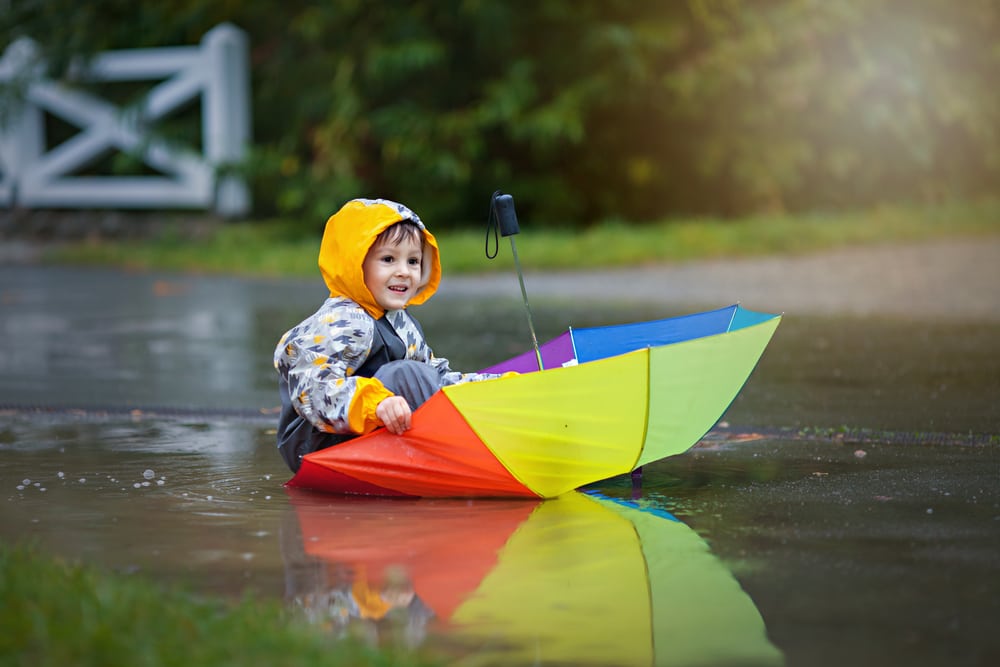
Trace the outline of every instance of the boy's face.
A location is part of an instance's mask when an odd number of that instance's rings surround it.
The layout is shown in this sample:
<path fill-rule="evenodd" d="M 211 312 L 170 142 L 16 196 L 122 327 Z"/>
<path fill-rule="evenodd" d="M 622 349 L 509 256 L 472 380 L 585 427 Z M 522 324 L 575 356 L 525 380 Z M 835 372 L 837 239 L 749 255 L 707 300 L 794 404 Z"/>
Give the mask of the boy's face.
<path fill-rule="evenodd" d="M 386 310 L 401 310 L 415 294 L 421 277 L 422 243 L 417 239 L 405 235 L 397 244 L 390 241 L 377 241 L 369 250 L 363 263 L 364 282 L 379 306 Z"/>

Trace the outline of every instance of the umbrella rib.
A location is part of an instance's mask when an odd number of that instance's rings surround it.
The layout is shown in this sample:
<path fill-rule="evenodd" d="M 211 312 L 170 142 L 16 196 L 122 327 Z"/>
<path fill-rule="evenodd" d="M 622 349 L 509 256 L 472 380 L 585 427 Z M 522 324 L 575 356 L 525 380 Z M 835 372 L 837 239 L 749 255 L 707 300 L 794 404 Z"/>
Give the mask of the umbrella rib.
<path fill-rule="evenodd" d="M 730 332 L 737 313 L 740 308 L 740 304 L 736 304 L 733 310 L 728 324 L 725 332 Z"/>
<path fill-rule="evenodd" d="M 651 371 L 652 359 L 651 348 L 647 346 L 645 350 L 646 354 L 646 406 L 644 418 L 642 446 L 638 448 L 637 454 L 629 471 L 634 471 L 644 452 L 647 443 L 652 399 L 651 394 L 651 381 L 652 383 Z"/>

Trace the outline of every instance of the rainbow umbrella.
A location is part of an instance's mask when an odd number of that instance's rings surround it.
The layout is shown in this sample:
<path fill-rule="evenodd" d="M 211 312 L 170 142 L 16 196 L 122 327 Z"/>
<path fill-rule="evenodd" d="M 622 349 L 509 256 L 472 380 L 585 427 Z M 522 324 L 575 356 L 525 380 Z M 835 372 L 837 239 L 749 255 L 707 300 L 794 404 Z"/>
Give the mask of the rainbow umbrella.
<path fill-rule="evenodd" d="M 696 532 L 664 511 L 598 495 L 572 492 L 555 499 L 512 502 L 411 499 L 353 500 L 291 490 L 292 526 L 283 552 L 293 585 L 286 594 L 315 620 L 347 635 L 352 625 L 368 626 L 381 642 L 397 641 L 393 626 L 410 629 L 406 641 L 413 642 L 415 625 L 423 642 L 436 634 L 446 635 L 445 646 L 471 664 L 662 665 L 732 664 L 781 665 L 782 654 L 769 642 L 763 620 L 754 603 Z"/>
<path fill-rule="evenodd" d="M 428 497 L 554 497 L 585 485 L 631 471 L 647 463 L 685 452 L 711 429 L 741 390 L 781 320 L 779 315 L 755 312 L 736 305 L 722 309 L 655 321 L 570 330 L 540 347 L 544 370 L 539 371 L 534 351 L 484 370 L 495 372 L 515 370 L 521 373 L 487 381 L 444 387 L 414 413 L 411 429 L 399 437 L 381 429 L 348 442 L 307 455 L 288 485 L 331 492 Z"/>

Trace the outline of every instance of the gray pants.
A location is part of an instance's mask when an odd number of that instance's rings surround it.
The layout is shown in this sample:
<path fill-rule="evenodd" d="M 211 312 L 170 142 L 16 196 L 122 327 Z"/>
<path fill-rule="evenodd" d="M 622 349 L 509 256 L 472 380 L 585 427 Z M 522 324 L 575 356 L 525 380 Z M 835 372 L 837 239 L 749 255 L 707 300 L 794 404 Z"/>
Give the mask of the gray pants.
<path fill-rule="evenodd" d="M 306 454 L 350 440 L 358 436 L 351 434 L 335 434 L 319 431 L 295 412 L 291 404 L 286 383 L 282 379 L 279 383 L 279 392 L 282 402 L 282 410 L 279 418 L 278 441 L 279 451 L 293 473 L 300 467 L 302 458 Z M 377 370 L 374 376 L 390 391 L 406 399 L 412 410 L 416 410 L 440 388 L 440 378 L 436 370 L 426 363 L 410 360 L 399 360 L 386 363 Z"/>
<path fill-rule="evenodd" d="M 389 391 L 406 399 L 411 409 L 415 410 L 432 396 L 440 387 L 440 378 L 436 370 L 426 363 L 410 360 L 399 360 L 387 363 L 380 367 L 374 375 Z"/>

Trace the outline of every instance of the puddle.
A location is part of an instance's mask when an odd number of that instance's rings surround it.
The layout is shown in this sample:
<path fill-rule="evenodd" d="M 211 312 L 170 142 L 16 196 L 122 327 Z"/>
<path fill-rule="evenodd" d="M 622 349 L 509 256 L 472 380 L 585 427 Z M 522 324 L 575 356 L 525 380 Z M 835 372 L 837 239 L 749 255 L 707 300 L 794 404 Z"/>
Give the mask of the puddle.
<path fill-rule="evenodd" d="M 249 589 L 301 609 L 331 633 L 367 632 L 375 642 L 418 642 L 452 656 L 530 665 L 529 654 L 556 664 L 670 664 L 675 656 L 725 656 L 734 664 L 822 664 L 941 663 L 946 655 L 971 665 L 1000 648 L 991 626 L 1000 611 L 1000 496 L 996 445 L 921 445 L 914 450 L 896 445 L 772 439 L 706 443 L 685 455 L 646 466 L 638 491 L 625 476 L 586 489 L 603 497 L 598 510 L 577 501 L 553 504 L 531 501 L 342 499 L 284 490 L 287 475 L 276 458 L 267 425 L 233 422 L 58 420 L 43 426 L 22 416 L 4 416 L 2 433 L 0 535 L 6 542 L 30 538 L 51 551 L 125 573 L 138 573 L 236 599 Z M 402 577 L 414 594 L 403 607 L 391 606 L 393 576 Z M 576 652 L 588 638 L 600 641 L 586 651 L 588 660 Z M 653 611 L 646 589 L 663 589 Z M 741 639 L 719 643 L 722 618 L 729 637 Z"/>
<path fill-rule="evenodd" d="M 631 665 L 644 664 L 934 665 L 988 663 L 1000 653 L 994 626 L 1000 615 L 1000 480 L 998 325 L 810 318 L 787 316 L 760 365 L 718 429 L 690 453 L 646 466 L 638 489 L 624 476 L 555 502 L 351 500 L 289 493 L 281 484 L 290 476 L 275 450 L 270 410 L 276 404 L 269 354 L 279 334 L 316 304 L 315 292 L 289 292 L 287 283 L 38 269 L 0 271 L 0 540 L 33 540 L 50 552 L 236 599 L 246 592 L 284 600 L 331 633 L 360 632 L 374 642 L 432 646 L 458 663 Z M 525 326 L 517 302 L 453 301 L 426 306 L 419 315 L 435 347 L 462 369 L 478 368 L 525 348 Z M 554 336 L 564 328 L 667 315 L 629 306 L 588 307 L 540 301 L 532 307 L 540 337 Z"/>

